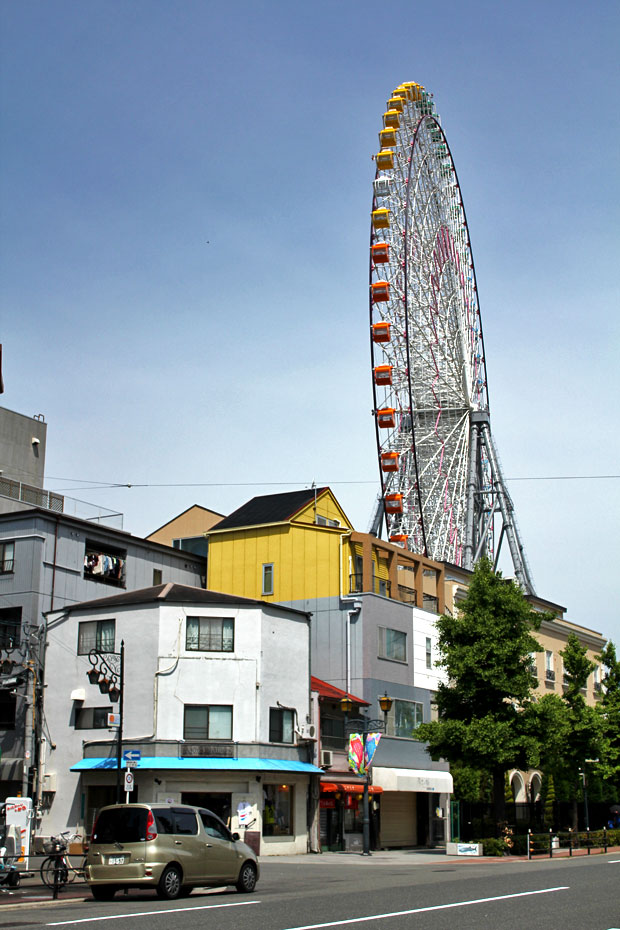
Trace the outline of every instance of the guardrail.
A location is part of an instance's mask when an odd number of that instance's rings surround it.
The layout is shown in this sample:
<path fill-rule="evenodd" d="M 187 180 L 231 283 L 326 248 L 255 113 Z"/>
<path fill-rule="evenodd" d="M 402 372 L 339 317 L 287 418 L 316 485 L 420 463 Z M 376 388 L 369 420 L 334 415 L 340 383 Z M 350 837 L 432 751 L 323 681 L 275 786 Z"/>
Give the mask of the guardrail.
<path fill-rule="evenodd" d="M 563 855 L 567 849 L 570 857 L 576 851 L 586 851 L 587 855 L 591 854 L 591 849 L 602 849 L 605 853 L 610 845 L 607 828 L 600 829 L 592 831 L 588 829 L 584 831 L 554 832 L 550 830 L 548 834 L 534 834 L 528 830 L 527 839 L 527 855 L 529 860 L 535 855 L 548 855 L 550 859 L 555 855 Z"/>

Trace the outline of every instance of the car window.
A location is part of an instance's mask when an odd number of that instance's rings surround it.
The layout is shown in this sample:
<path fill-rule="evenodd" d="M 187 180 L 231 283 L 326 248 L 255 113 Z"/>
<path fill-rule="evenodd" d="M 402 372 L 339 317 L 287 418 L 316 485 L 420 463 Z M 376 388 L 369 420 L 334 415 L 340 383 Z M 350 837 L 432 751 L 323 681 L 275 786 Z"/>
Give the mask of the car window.
<path fill-rule="evenodd" d="M 196 816 L 194 812 L 189 810 L 174 809 L 175 825 L 175 833 L 185 835 L 196 835 L 198 832 L 198 826 Z"/>
<path fill-rule="evenodd" d="M 231 841 L 231 836 L 228 830 L 211 815 L 205 811 L 200 811 L 200 816 L 206 833 L 210 836 L 224 840 Z"/>
<path fill-rule="evenodd" d="M 119 809 L 111 808 L 101 812 L 97 818 L 93 835 L 93 843 L 127 843 L 145 841 L 148 810 L 141 808 L 129 809 L 125 808 Z"/>
<path fill-rule="evenodd" d="M 175 832 L 173 815 L 169 809 L 153 809 L 153 814 L 155 818 L 158 833 L 163 834 L 172 834 Z"/>

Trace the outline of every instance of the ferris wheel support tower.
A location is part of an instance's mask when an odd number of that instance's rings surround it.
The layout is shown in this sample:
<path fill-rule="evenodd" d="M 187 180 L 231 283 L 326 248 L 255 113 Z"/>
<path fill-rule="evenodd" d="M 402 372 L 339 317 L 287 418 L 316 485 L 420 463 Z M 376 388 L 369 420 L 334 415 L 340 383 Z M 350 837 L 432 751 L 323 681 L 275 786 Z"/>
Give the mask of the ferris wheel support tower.
<path fill-rule="evenodd" d="M 527 594 L 535 592 L 491 430 L 485 357 L 475 272 L 466 217 L 454 162 L 431 96 L 422 86 L 410 81 L 397 87 L 388 101 L 379 137 L 380 150 L 375 156 L 377 169 L 373 187 L 369 280 L 370 300 L 370 332 L 375 424 L 382 492 L 371 529 L 378 534 L 384 517 L 390 541 L 431 558 L 472 569 L 479 558 L 486 555 L 496 567 L 505 535 L 518 583 Z"/>

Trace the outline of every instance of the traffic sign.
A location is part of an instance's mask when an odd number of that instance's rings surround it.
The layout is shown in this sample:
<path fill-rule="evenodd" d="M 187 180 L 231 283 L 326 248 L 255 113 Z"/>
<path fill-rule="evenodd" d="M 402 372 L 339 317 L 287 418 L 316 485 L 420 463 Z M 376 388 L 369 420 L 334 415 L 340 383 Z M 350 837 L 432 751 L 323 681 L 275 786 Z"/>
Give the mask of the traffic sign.
<path fill-rule="evenodd" d="M 123 757 L 125 761 L 135 762 L 139 762 L 141 759 L 141 750 L 124 750 Z"/>
<path fill-rule="evenodd" d="M 128 793 L 133 791 L 134 787 L 134 776 L 133 772 L 129 770 L 125 772 L 124 779 L 124 790 Z"/>

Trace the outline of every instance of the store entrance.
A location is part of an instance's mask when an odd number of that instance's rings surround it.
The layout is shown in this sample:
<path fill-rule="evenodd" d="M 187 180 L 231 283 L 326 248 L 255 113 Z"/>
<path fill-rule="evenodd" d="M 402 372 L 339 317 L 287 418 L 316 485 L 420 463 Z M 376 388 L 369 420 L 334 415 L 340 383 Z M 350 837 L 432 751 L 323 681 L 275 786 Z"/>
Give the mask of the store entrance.
<path fill-rule="evenodd" d="M 181 799 L 182 803 L 189 804 L 194 806 L 206 808 L 215 814 L 230 828 L 231 806 L 231 793 L 223 792 L 181 792 Z"/>

